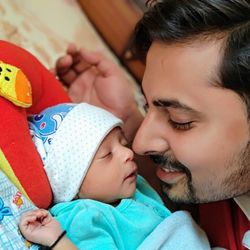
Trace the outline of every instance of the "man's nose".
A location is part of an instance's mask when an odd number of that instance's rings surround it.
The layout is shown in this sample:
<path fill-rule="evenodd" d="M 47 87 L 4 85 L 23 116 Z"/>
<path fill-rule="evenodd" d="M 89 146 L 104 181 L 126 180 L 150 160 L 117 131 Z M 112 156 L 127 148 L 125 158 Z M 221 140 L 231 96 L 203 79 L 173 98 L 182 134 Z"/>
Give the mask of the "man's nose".
<path fill-rule="evenodd" d="M 147 114 L 137 132 L 133 142 L 133 148 L 134 152 L 140 155 L 145 155 L 154 154 L 160 152 L 164 152 L 168 150 L 169 146 L 167 138 L 167 132 L 165 123 L 162 122 L 161 119 L 156 119 L 160 117 L 151 116 Z"/>

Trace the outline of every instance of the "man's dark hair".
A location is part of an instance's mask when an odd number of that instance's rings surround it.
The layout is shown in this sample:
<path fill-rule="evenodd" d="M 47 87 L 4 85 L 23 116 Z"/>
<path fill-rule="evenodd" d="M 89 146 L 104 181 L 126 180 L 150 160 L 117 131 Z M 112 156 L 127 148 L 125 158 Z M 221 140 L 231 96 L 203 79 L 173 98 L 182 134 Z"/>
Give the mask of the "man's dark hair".
<path fill-rule="evenodd" d="M 168 44 L 175 43 L 181 43 L 186 44 L 196 40 L 205 38 L 212 39 L 220 37 L 225 37 L 224 53 L 218 73 L 220 78 L 220 86 L 236 91 L 243 99 L 247 105 L 249 119 L 250 117 L 250 0 L 162 0 L 153 4 L 138 23 L 136 27 L 134 43 L 137 54 L 145 55 L 149 49 L 153 41 L 163 42 Z"/>

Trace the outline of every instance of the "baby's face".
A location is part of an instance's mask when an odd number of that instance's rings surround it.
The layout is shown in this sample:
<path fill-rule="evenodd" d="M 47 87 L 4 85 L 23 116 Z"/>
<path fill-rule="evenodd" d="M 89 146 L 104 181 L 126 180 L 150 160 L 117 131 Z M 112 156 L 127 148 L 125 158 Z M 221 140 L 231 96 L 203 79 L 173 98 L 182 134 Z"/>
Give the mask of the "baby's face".
<path fill-rule="evenodd" d="M 84 180 L 81 186 L 78 194 L 79 198 L 86 198 L 98 200 L 107 203 L 112 203 L 122 198 L 127 198 L 132 196 L 135 190 L 136 186 L 137 166 L 134 161 L 134 154 L 132 150 L 127 147 L 127 141 L 124 136 L 120 128 L 115 128 L 106 136 L 99 148 L 95 156 Z"/>

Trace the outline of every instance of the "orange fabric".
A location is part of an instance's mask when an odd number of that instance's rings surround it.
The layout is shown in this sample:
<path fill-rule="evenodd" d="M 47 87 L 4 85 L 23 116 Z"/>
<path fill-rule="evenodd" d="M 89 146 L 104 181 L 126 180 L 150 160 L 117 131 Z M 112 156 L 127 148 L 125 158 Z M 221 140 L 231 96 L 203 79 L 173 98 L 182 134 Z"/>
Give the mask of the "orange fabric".
<path fill-rule="evenodd" d="M 16 78 L 15 87 L 17 99 L 21 102 L 32 105 L 32 94 L 29 85 L 27 77 L 23 74 L 23 72 L 19 70 L 17 73 Z"/>

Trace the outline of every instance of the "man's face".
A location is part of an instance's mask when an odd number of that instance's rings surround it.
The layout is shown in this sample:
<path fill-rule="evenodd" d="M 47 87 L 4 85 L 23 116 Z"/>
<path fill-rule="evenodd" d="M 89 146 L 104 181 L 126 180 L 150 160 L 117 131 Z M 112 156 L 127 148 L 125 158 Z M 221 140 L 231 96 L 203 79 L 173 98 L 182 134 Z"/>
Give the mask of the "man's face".
<path fill-rule="evenodd" d="M 173 201 L 188 202 L 206 202 L 220 200 L 242 194 L 250 190 L 250 163 L 249 127 L 246 106 L 239 96 L 233 91 L 219 87 L 216 83 L 218 83 L 217 72 L 221 55 L 221 41 L 200 41 L 189 45 L 168 45 L 160 43 L 153 43 L 148 53 L 145 73 L 142 84 L 148 108 L 145 118 L 135 138 L 133 146 L 135 151 L 139 154 L 147 154 L 152 155 L 155 162 L 159 164 L 157 175 L 162 182 L 164 191 Z"/>

